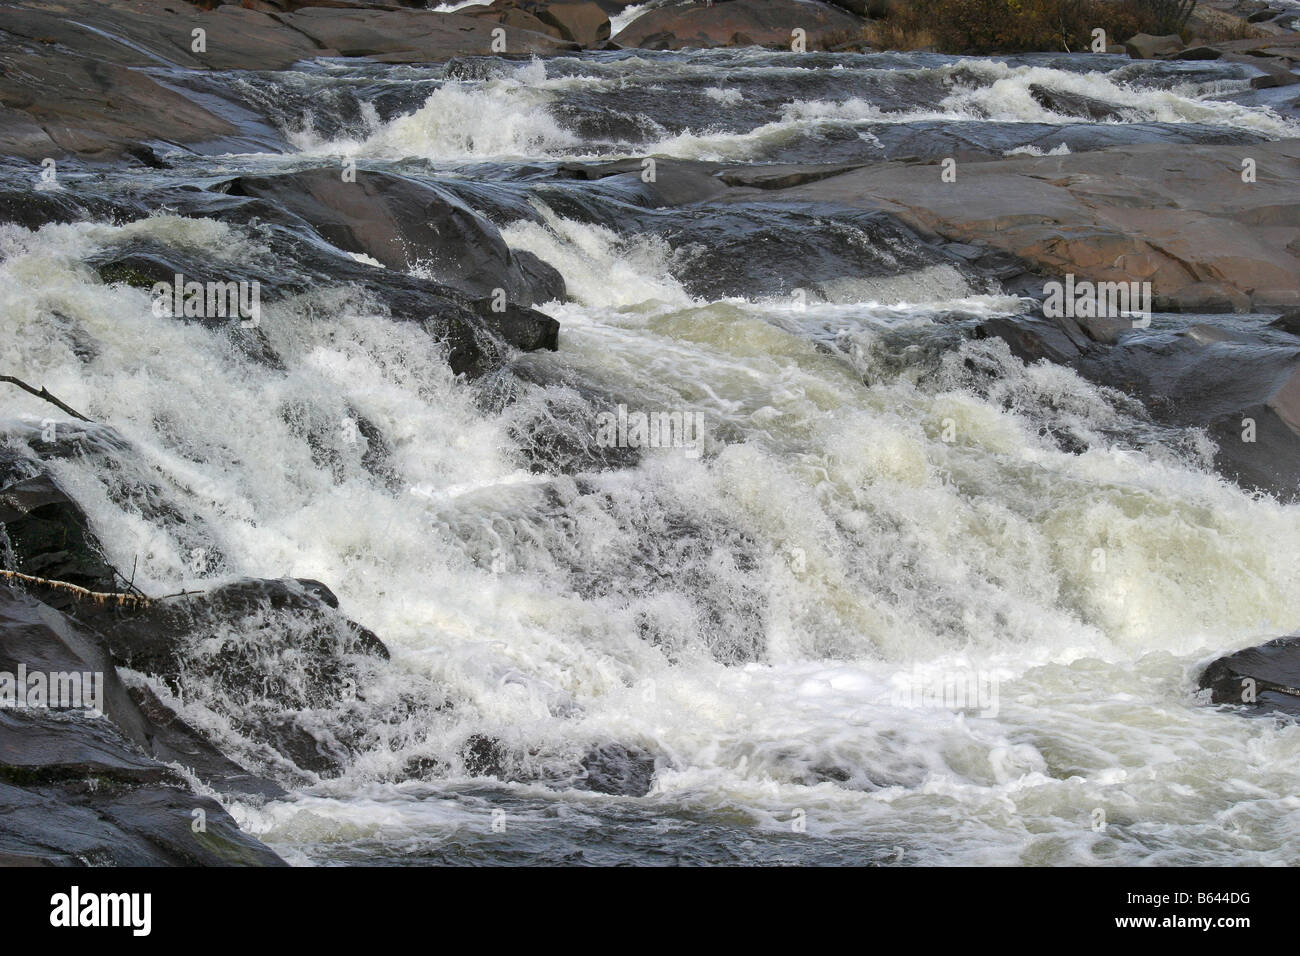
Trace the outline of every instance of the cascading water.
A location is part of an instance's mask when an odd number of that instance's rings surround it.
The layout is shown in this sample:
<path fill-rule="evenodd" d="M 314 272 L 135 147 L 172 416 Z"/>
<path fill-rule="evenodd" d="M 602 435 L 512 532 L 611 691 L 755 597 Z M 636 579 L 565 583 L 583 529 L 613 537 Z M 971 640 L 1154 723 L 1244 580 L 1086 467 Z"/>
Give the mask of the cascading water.
<path fill-rule="evenodd" d="M 367 739 L 339 777 L 288 776 L 241 732 L 218 688 L 165 699 L 237 758 L 294 786 L 287 800 L 228 804 L 241 824 L 295 862 L 535 859 L 757 861 L 1296 863 L 1300 728 L 1229 718 L 1196 704 L 1191 677 L 1207 658 L 1291 629 L 1300 600 L 1300 507 L 1251 496 L 1212 474 L 1204 435 L 1154 424 L 1134 401 L 1053 365 L 1024 366 L 1000 342 L 964 336 L 977 320 L 1020 310 L 1021 301 L 877 223 L 828 221 L 822 209 L 767 214 L 765 251 L 719 248 L 692 209 L 660 208 L 632 225 L 612 186 L 531 182 L 538 163 L 618 155 L 798 162 L 946 147 L 957 123 L 995 150 L 1087 148 L 1082 126 L 1139 141 L 1242 141 L 1297 134 L 1290 119 L 1232 99 L 1246 84 L 1227 64 L 1064 68 L 1046 56 L 1008 65 L 929 56 L 816 56 L 797 70 L 771 55 L 727 51 L 687 57 L 638 53 L 495 67 L 487 78 L 442 80 L 437 70 L 323 69 L 283 79 L 236 75 L 230 89 L 252 100 L 281 83 L 293 153 L 182 158 L 150 176 L 181 181 L 307 165 L 338 156 L 440 183 L 499 221 L 510 247 L 534 253 L 562 272 L 571 300 L 542 307 L 561 322 L 561 350 L 523 355 L 473 383 L 456 380 L 425 334 L 384 316 L 347 285 L 316 288 L 264 307 L 261 329 L 283 368 L 257 362 L 211 330 L 152 315 L 147 291 L 101 283 L 84 264 L 106 249 L 147 238 L 215 262 L 274 262 L 257 228 L 160 213 L 138 222 L 0 227 L 0 366 L 20 369 L 130 442 L 131 451 L 54 462 L 57 478 L 81 501 L 117 567 L 138 566 L 137 585 L 160 594 L 240 576 L 320 578 L 393 651 L 366 691 Z M 607 449 L 594 440 L 597 418 L 619 407 L 699 416 L 705 431 L 696 455 L 681 448 Z M 645 796 L 611 795 L 573 786 L 593 751 L 644 762 Z M 1097 125 L 1052 113 L 1028 94 L 1033 83 L 1106 101 L 1117 118 Z M 303 128 L 297 105 L 327 91 L 368 104 L 346 129 Z M 929 706 L 914 690 L 971 674 L 998 693 L 975 707 Z M 833 255 L 841 265 L 820 276 L 730 276 L 738 258 L 771 254 L 791 268 Z M 387 115 L 370 101 L 430 82 L 423 100 Z M 135 491 L 151 482 L 162 498 L 151 512 Z M 49 409 L 20 399 L 29 424 Z"/>

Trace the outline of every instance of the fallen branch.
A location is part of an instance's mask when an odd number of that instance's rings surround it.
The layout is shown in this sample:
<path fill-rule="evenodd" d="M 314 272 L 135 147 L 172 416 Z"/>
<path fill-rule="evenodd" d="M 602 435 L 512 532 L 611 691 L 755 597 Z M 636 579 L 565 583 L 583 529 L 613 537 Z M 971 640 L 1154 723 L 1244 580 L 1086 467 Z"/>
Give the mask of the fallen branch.
<path fill-rule="evenodd" d="M 14 571 L 0 570 L 0 578 L 35 584 L 71 594 L 78 600 L 88 600 L 98 604 L 109 604 L 132 607 L 146 607 L 152 604 L 152 600 L 140 594 L 97 592 L 65 582 L 29 575 Z"/>
<path fill-rule="evenodd" d="M 90 419 L 75 410 L 51 394 L 43 387 L 38 390 L 25 382 L 13 376 L 0 375 L 0 381 L 15 385 L 35 396 L 49 402 L 68 414 L 84 422 L 93 423 Z"/>

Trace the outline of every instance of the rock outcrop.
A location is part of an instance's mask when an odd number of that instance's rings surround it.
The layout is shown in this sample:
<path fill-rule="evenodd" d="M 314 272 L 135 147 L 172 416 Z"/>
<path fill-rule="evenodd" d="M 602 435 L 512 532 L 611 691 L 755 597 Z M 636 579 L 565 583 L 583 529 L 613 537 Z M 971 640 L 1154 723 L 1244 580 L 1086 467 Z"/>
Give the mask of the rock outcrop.
<path fill-rule="evenodd" d="M 476 299 L 492 296 L 497 289 L 503 290 L 508 301 L 528 306 L 565 298 L 564 281 L 556 270 L 528 253 L 511 251 L 494 225 L 439 188 L 402 177 L 358 170 L 354 181 L 345 181 L 336 167 L 265 177 L 241 177 L 223 185 L 228 194 L 259 198 L 301 219 L 326 240 L 344 251 L 368 255 L 388 268 L 405 271 L 417 268 L 427 277 Z"/>
<path fill-rule="evenodd" d="M 351 56 L 392 63 L 436 63 L 458 56 L 505 52 L 514 55 L 546 54 L 579 47 L 574 41 L 462 14 L 364 4 L 321 6 L 260 4 L 257 10 L 223 3 L 208 11 L 179 0 L 51 0 L 8 7 L 0 31 L 0 153 L 37 160 L 74 154 L 101 159 L 117 158 L 140 141 L 181 145 L 207 150 L 237 150 L 257 147 L 229 120 L 240 108 L 217 97 L 190 97 L 174 84 L 142 72 L 146 68 L 177 67 L 195 70 L 282 70 L 312 57 Z M 556 19 L 580 31 L 588 29 L 590 14 L 575 11 Z M 503 30 L 504 51 L 497 48 L 495 30 Z"/>
<path fill-rule="evenodd" d="M 789 200 L 830 202 L 891 212 L 923 234 L 936 234 L 948 240 L 990 246 L 1022 258 L 1045 277 L 1069 274 L 1093 281 L 1151 281 L 1157 311 L 1204 312 L 1288 309 L 1300 304 L 1300 210 L 1292 184 L 1300 173 L 1300 141 L 1287 140 L 1243 146 L 1188 146 L 1172 151 L 1160 145 L 1115 148 L 1077 155 L 1013 158 L 993 163 L 960 163 L 953 182 L 942 182 L 939 164 L 882 163 L 776 193 Z M 1254 160 L 1255 181 L 1242 181 L 1244 159 Z"/>
<path fill-rule="evenodd" d="M 279 858 L 256 840 L 244 834 L 217 801 L 195 794 L 175 766 L 183 767 L 222 792 L 263 797 L 283 794 L 278 785 L 241 769 L 168 711 L 162 725 L 156 724 L 136 700 L 143 698 L 157 716 L 157 699 L 135 697 L 121 681 L 101 637 L 56 610 L 4 583 L 0 587 L 0 673 L 77 674 L 97 683 L 103 714 L 95 717 L 82 709 L 8 708 L 0 712 L 0 859 L 7 863 L 74 865 L 280 865 Z"/>
<path fill-rule="evenodd" d="M 805 31 L 807 49 L 814 50 L 861 35 L 863 20 L 839 7 L 813 0 L 731 0 L 720 3 L 693 2 L 656 7 L 640 15 L 613 37 L 613 42 L 624 47 L 641 47 L 649 49 L 674 49 L 758 45 L 791 48 L 795 29 Z"/>

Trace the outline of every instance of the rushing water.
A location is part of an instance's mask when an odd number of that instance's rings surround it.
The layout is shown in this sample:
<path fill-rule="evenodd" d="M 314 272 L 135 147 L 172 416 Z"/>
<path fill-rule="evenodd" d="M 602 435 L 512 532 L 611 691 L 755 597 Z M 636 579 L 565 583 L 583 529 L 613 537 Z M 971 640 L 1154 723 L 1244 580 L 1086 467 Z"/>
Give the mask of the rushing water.
<path fill-rule="evenodd" d="M 1057 366 L 1024 367 L 1000 343 L 966 338 L 973 323 L 1022 304 L 884 223 L 816 209 L 735 206 L 723 212 L 635 206 L 625 181 L 557 181 L 555 163 L 576 158 L 652 155 L 733 162 L 859 162 L 978 146 L 989 153 L 1077 151 L 1115 142 L 1248 142 L 1300 133 L 1250 92 L 1240 66 L 1037 56 L 1010 61 L 726 51 L 690 54 L 617 53 L 456 69 L 316 64 L 294 73 L 207 78 L 234 103 L 273 114 L 260 153 L 171 157 L 173 170 L 68 176 L 105 193 L 343 161 L 436 180 L 501 224 L 511 246 L 534 252 L 563 272 L 572 301 L 543 306 L 562 323 L 560 351 L 528 354 L 472 385 L 456 381 L 417 329 L 381 318 L 342 286 L 264 306 L 262 329 L 286 367 L 258 365 L 210 330 L 152 316 L 146 291 L 99 284 L 85 260 L 140 236 L 229 263 L 267 258 L 257 229 L 160 213 L 140 222 L 0 227 L 0 367 L 19 370 L 132 442 L 132 456 L 57 461 L 56 473 L 86 506 L 113 562 L 155 594 L 243 575 L 318 577 L 394 651 L 367 698 L 376 739 L 338 779 L 295 781 L 293 797 L 261 807 L 232 803 L 239 822 L 295 862 L 461 862 L 1300 863 L 1300 727 L 1224 714 L 1194 700 L 1194 675 L 1208 658 L 1293 629 L 1300 600 L 1300 508 L 1252 497 L 1212 475 L 1202 434 L 1154 426 L 1140 407 Z M 614 454 L 594 441 L 596 416 L 618 406 L 703 416 L 703 447 Z M 652 790 L 640 798 L 571 787 L 585 753 L 615 743 L 656 757 Z M 203 695 L 175 704 L 234 755 L 271 774 L 277 768 Z M 1030 94 L 1033 83 L 1107 102 L 1118 115 L 1101 124 L 1050 112 Z M 185 522 L 165 522 L 120 488 L 136 479 L 167 488 Z M 980 700 L 938 707 L 916 691 L 973 679 Z M 464 754 L 473 735 L 499 740 L 490 775 Z M 358 443 L 339 426 L 361 415 L 375 431 Z M 387 450 L 382 474 L 364 461 L 373 442 Z M 49 409 L 26 401 L 18 416 L 39 422 Z M 421 759 L 436 770 L 417 780 L 402 771 Z"/>

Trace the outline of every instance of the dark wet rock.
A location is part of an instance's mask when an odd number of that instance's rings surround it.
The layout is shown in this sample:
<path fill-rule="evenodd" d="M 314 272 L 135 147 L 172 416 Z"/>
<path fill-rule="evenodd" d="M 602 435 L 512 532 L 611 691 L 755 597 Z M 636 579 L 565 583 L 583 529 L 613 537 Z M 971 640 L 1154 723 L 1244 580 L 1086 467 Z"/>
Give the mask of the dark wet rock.
<path fill-rule="evenodd" d="M 642 13 L 612 39 L 621 46 L 661 49 L 705 48 L 754 44 L 790 48 L 794 28 L 806 30 L 808 50 L 820 49 L 849 35 L 860 34 L 864 21 L 845 10 L 817 0 L 731 0 L 723 3 L 694 2 L 661 6 Z"/>
<path fill-rule="evenodd" d="M 0 713 L 0 860 L 8 865 L 125 866 L 188 865 L 283 865 L 283 861 L 260 842 L 243 833 L 217 801 L 189 792 L 182 778 L 169 768 L 147 757 L 108 720 L 24 711 Z"/>
<path fill-rule="evenodd" d="M 369 255 L 390 269 L 407 270 L 418 267 L 436 281 L 474 297 L 489 296 L 497 289 L 503 289 L 509 301 L 527 305 L 563 297 L 563 279 L 533 256 L 525 261 L 511 251 L 493 225 L 445 192 L 412 179 L 367 171 L 356 172 L 356 182 L 345 182 L 338 168 L 326 168 L 268 177 L 241 177 L 227 184 L 229 194 L 261 198 L 301 218 L 326 240 L 344 251 Z"/>
<path fill-rule="evenodd" d="M 577 783 L 578 788 L 611 795 L 641 797 L 646 795 L 652 787 L 656 764 L 655 756 L 640 748 L 614 743 L 609 743 L 594 748 L 583 757 L 582 764 L 584 775 Z"/>
<path fill-rule="evenodd" d="M 1153 333 L 1127 335 L 1117 347 L 1096 349 L 1072 364 L 1088 379 L 1121 389 L 1142 399 L 1157 418 L 1174 424 L 1204 428 L 1219 446 L 1214 466 L 1222 474 L 1246 488 L 1261 490 L 1291 501 L 1300 496 L 1300 349 L 1266 343 L 1255 336 L 1198 335 L 1194 330 L 1187 334 Z"/>
<path fill-rule="evenodd" d="M 691 204 L 717 197 L 727 191 L 727 185 L 716 175 L 717 165 L 706 162 L 651 157 L 643 159 L 626 159 L 595 163 L 567 162 L 556 166 L 555 177 L 563 179 L 579 179 L 591 181 L 617 179 L 625 198 L 641 206 L 653 209 Z"/>
<path fill-rule="evenodd" d="M 1051 319 L 1032 316 L 1015 316 L 990 319 L 977 327 L 975 333 L 977 338 L 996 337 L 1006 342 L 1013 354 L 1028 364 L 1042 360 L 1063 364 L 1071 362 L 1083 352 L 1079 341 L 1086 338 L 1071 319 Z"/>
<path fill-rule="evenodd" d="M 349 284 L 360 288 L 396 321 L 419 323 L 446 353 L 453 371 L 476 376 L 499 362 L 511 348 L 553 347 L 557 326 L 554 320 L 534 311 L 509 310 L 501 320 L 494 311 L 479 312 L 463 293 L 432 280 L 357 262 L 324 241 L 304 220 L 262 199 L 206 193 L 174 196 L 179 213 L 210 216 L 240 225 L 257 224 L 272 253 L 271 261 L 216 263 L 185 251 L 139 240 L 101 252 L 89 261 L 104 279 L 150 289 L 155 282 L 173 282 L 176 274 L 198 283 L 242 281 L 259 283 L 262 307 L 316 288 Z M 248 358 L 273 368 L 283 366 L 259 327 L 228 319 L 177 319 L 203 322 L 225 337 Z M 558 297 L 551 270 L 527 254 L 516 254 L 512 260 L 519 278 L 540 296 Z"/>
<path fill-rule="evenodd" d="M 0 670 L 13 674 L 21 663 L 30 671 L 100 675 L 103 712 L 116 728 L 153 760 L 179 764 L 193 772 L 199 779 L 221 792 L 269 797 L 283 794 L 273 782 L 254 775 L 221 754 L 205 737 L 174 714 L 147 687 L 126 687 L 118 676 L 106 640 L 94 630 L 16 588 L 0 585 L 0 632 L 4 633 L 0 650 Z M 33 586 L 33 593 L 46 598 L 49 589 Z M 68 724 L 72 734 L 80 724 Z"/>
<path fill-rule="evenodd" d="M 504 778 L 506 774 L 506 750 L 498 739 L 482 734 L 475 734 L 468 737 L 461 747 L 459 753 L 466 774 L 470 776 Z"/>
<path fill-rule="evenodd" d="M 63 490 L 56 481 L 23 455 L 0 446 L 0 556 L 6 551 L 11 564 L 8 569 L 35 576 L 59 580 L 95 591 L 115 590 L 117 577 L 104 558 L 83 511 Z M 60 595 L 52 595 L 49 602 L 56 607 L 66 606 L 70 599 Z"/>
<path fill-rule="evenodd" d="M 186 768 L 207 785 L 224 794 L 273 799 L 283 797 L 286 792 L 281 786 L 268 778 L 251 773 L 220 752 L 201 731 L 190 725 L 159 699 L 156 693 L 145 683 L 127 688 L 130 697 L 148 724 L 147 749 L 154 758 L 168 764 L 177 764 Z"/>
<path fill-rule="evenodd" d="M 1118 121 L 1124 118 L 1123 111 L 1103 101 L 1072 92 L 1051 89 L 1040 84 L 1030 84 L 1029 91 L 1032 98 L 1047 110 L 1062 115 L 1080 117 L 1098 122 Z"/>
<path fill-rule="evenodd" d="M 1136 329 L 1131 321 L 1112 319 L 1049 319 L 1028 315 L 990 319 L 976 328 L 976 336 L 1004 339 L 1012 353 L 1026 362 L 1045 360 L 1069 366 L 1093 382 L 1118 389 L 1140 399 L 1157 420 L 1174 426 L 1203 428 L 1218 446 L 1213 465 L 1221 474 L 1247 489 L 1262 491 L 1286 501 L 1300 499 L 1300 350 L 1276 333 L 1270 338 L 1257 327 L 1243 330 L 1200 323 L 1172 330 Z"/>
<path fill-rule="evenodd" d="M 1263 75 L 1251 77 L 1250 84 L 1252 89 L 1269 89 L 1294 85 L 1300 82 L 1300 77 L 1288 67 L 1287 61 L 1273 58 L 1233 52 L 1223 54 L 1222 60 L 1244 64 L 1258 71 Z"/>
<path fill-rule="evenodd" d="M 1125 319 L 1105 317 L 1081 317 L 1073 320 L 1092 341 L 1105 345 L 1115 345 L 1123 335 L 1133 329 L 1134 325 L 1132 319 Z"/>
<path fill-rule="evenodd" d="M 928 245 L 904 226 L 889 217 L 848 211 L 811 209 L 764 202 L 761 197 L 755 201 L 702 208 L 690 222 L 660 233 L 676 251 L 673 273 L 691 294 L 712 300 L 728 296 L 787 297 L 801 291 L 809 302 L 818 298 L 841 302 L 871 293 L 863 291 L 870 282 L 940 264 L 963 270 L 967 262 Z"/>
<path fill-rule="evenodd" d="M 188 500 L 190 492 L 183 482 L 161 473 L 146 460 L 140 450 L 113 429 L 96 423 L 54 420 L 42 425 L 20 422 L 0 422 L 0 462 L 7 462 L 6 473 L 22 477 L 43 476 L 56 483 L 48 466 L 57 461 L 82 460 L 91 465 L 101 482 L 102 494 L 115 505 L 132 511 L 172 537 L 184 554 L 202 547 L 208 574 L 226 573 L 226 556 L 214 540 L 205 522 Z M 88 520 L 78 504 L 69 500 L 66 518 L 84 538 L 90 555 L 102 553 L 102 544 L 90 533 Z M 125 585 L 120 575 L 113 580 L 104 572 L 102 591 L 118 590 Z M 64 608 L 67 597 L 50 592 L 44 598 L 51 606 Z M 130 576 L 134 568 L 117 569 Z"/>
<path fill-rule="evenodd" d="M 279 858 L 241 831 L 216 801 L 191 793 L 184 777 L 169 764 L 179 764 L 219 791 L 263 798 L 283 795 L 283 791 L 227 759 L 150 695 L 124 686 L 100 635 L 16 588 L 0 584 L 0 672 L 61 675 L 60 684 L 79 674 L 82 700 L 54 701 L 74 709 L 18 708 L 0 710 L 0 861 L 69 865 L 214 865 L 237 864 L 279 865 Z M 203 827 L 195 829 L 196 811 L 201 811 Z"/>
<path fill-rule="evenodd" d="M 558 349 L 559 322 L 536 310 L 507 302 L 503 308 L 497 309 L 498 303 L 491 296 L 471 302 L 472 307 L 478 315 L 493 322 L 504 331 L 509 340 L 523 351 L 549 350 L 554 351 Z"/>
<path fill-rule="evenodd" d="M 1211 46 L 1201 45 L 1199 46 L 1189 47 L 1179 52 L 1178 59 L 1189 60 L 1217 60 L 1223 55 L 1221 50 Z"/>
<path fill-rule="evenodd" d="M 1290 333 L 1294 335 L 1300 335 L 1300 309 L 1296 309 L 1285 313 L 1272 322 L 1270 326 Z"/>
<path fill-rule="evenodd" d="M 224 714 L 241 734 L 281 755 L 301 770 L 324 775 L 337 773 L 360 745 L 356 736 L 367 728 L 347 724 L 349 707 L 376 673 L 376 662 L 386 660 L 388 651 L 374 634 L 338 613 L 336 597 L 318 581 L 285 579 L 276 581 L 245 579 L 204 593 L 155 601 L 146 608 L 127 610 L 96 606 L 79 606 L 76 615 L 102 633 L 118 664 L 158 678 L 177 698 L 198 700 Z M 333 725 L 311 718 L 326 711 L 334 713 Z"/>
<path fill-rule="evenodd" d="M 1239 651 L 1213 661 L 1201 674 L 1198 685 L 1213 703 L 1246 707 L 1246 713 L 1263 715 L 1278 713 L 1300 718 L 1300 635 L 1292 635 Z"/>
<path fill-rule="evenodd" d="M 32 231 L 51 223 L 67 223 L 94 219 L 104 221 L 122 220 L 144 215 L 146 211 L 130 205 L 114 202 L 102 197 L 84 195 L 68 189 L 37 189 L 40 168 L 33 165 L 28 183 L 0 185 L 0 222 L 17 223 Z M 0 129 L 4 118 L 0 115 Z"/>
<path fill-rule="evenodd" d="M 184 780 L 174 771 L 131 746 L 114 724 L 107 720 L 79 715 L 65 716 L 34 709 L 30 711 L 0 711 L 0 778 L 9 783 L 26 785 L 100 778 L 123 784 L 182 785 Z"/>

